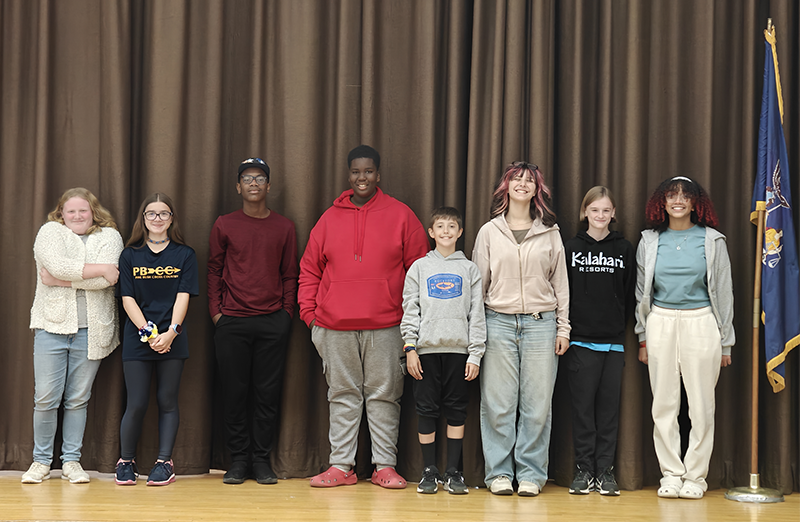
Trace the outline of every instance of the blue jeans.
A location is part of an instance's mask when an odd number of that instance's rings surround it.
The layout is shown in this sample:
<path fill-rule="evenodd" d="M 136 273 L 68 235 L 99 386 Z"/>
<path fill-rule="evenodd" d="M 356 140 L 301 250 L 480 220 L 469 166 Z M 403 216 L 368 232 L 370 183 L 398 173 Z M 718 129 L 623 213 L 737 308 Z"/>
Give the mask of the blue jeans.
<path fill-rule="evenodd" d="M 87 408 L 93 383 L 101 361 L 88 359 L 88 341 L 86 328 L 80 328 L 76 334 L 63 335 L 50 333 L 36 328 L 34 342 L 35 404 L 33 417 L 34 425 L 34 446 L 33 461 L 48 465 L 52 463 L 55 437 L 57 426 L 58 409 L 63 399 L 64 409 L 62 435 L 62 461 L 67 462 L 80 460 Z"/>
<path fill-rule="evenodd" d="M 556 321 L 554 312 L 542 312 L 539 319 L 527 314 L 502 314 L 486 308 L 487 343 L 481 366 L 481 426 L 487 486 L 496 478 L 503 476 L 536 483 L 542 489 L 548 477 L 549 447 L 551 430 L 552 397 L 557 373 L 558 357 L 555 353 Z"/>

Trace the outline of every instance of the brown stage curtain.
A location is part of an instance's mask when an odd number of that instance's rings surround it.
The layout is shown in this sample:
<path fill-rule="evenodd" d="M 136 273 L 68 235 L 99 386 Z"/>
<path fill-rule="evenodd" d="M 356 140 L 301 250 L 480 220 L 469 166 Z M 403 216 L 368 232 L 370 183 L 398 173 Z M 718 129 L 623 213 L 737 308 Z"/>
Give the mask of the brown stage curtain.
<path fill-rule="evenodd" d="M 383 155 L 381 188 L 410 205 L 424 223 L 433 206 L 454 205 L 465 214 L 464 250 L 470 255 L 476 233 L 487 218 L 493 184 L 505 164 L 521 158 L 539 164 L 552 187 L 564 239 L 576 233 L 578 205 L 587 188 L 607 184 L 617 194 L 619 228 L 635 245 L 643 225 L 644 202 L 660 180 L 680 173 L 698 179 L 713 196 L 732 255 L 738 339 L 731 368 L 723 369 L 717 389 L 716 436 L 709 479 L 712 488 L 746 484 L 749 471 L 750 331 L 754 229 L 748 222 L 753 179 L 764 54 L 762 31 L 769 15 L 775 20 L 786 114 L 784 120 L 795 203 L 798 199 L 800 124 L 796 99 L 800 66 L 798 8 L 794 0 L 628 0 L 278 0 L 269 2 L 208 0 L 70 0 L 3 0 L 0 4 L 0 173 L 3 231 L 0 235 L 0 280 L 4 343 L 0 358 L 0 469 L 26 469 L 32 459 L 32 334 L 27 327 L 35 280 L 32 246 L 35 234 L 61 193 L 72 186 L 87 186 L 112 211 L 125 238 L 141 199 L 154 190 L 173 195 L 186 237 L 200 259 L 201 295 L 192 300 L 186 324 L 192 347 L 181 386 L 181 424 L 174 456 L 180 473 L 200 473 L 226 465 L 215 371 L 213 329 L 207 313 L 204 276 L 208 234 L 216 217 L 241 206 L 234 187 L 236 164 L 252 154 L 266 158 L 273 170 L 269 206 L 295 221 L 301 254 L 313 224 L 346 185 L 346 152 L 359 143 L 373 144 Z M 280 431 L 273 465 L 282 477 L 306 477 L 326 467 L 328 454 L 326 385 L 307 328 L 295 318 L 286 370 Z M 775 396 L 761 377 L 760 464 L 763 484 L 788 493 L 799 488 L 800 365 L 794 352 L 786 362 L 787 390 Z M 627 343 L 617 464 L 619 483 L 629 490 L 657 483 L 659 473 L 652 442 L 651 398 L 646 370 L 638 361 L 632 330 Z M 102 363 L 91 400 L 83 454 L 84 467 L 110 473 L 118 456 L 118 429 L 125 398 L 119 350 Z M 565 486 L 572 478 L 569 390 L 560 378 L 554 399 L 550 475 Z M 404 396 L 398 471 L 416 481 L 422 464 L 409 385 Z M 468 483 L 482 484 L 483 466 L 478 425 L 479 389 L 474 385 L 463 456 Z M 145 470 L 157 453 L 156 404 L 151 401 L 137 457 Z M 368 438 L 362 428 L 358 473 L 370 473 Z"/>

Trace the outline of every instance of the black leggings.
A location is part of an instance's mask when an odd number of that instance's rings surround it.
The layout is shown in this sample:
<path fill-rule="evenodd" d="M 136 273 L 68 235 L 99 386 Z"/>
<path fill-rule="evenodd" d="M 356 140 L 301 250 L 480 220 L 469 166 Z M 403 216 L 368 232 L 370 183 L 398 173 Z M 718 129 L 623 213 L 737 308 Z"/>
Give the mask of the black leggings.
<path fill-rule="evenodd" d="M 159 449 L 158 460 L 170 461 L 176 438 L 179 422 L 178 391 L 184 363 L 184 359 L 171 359 L 159 361 L 132 361 L 122 362 L 127 392 L 127 407 L 121 423 L 120 432 L 121 456 L 123 460 L 132 460 L 135 456 L 144 417 L 148 407 L 152 374 L 155 367 L 157 379 L 157 399 L 159 410 Z"/>

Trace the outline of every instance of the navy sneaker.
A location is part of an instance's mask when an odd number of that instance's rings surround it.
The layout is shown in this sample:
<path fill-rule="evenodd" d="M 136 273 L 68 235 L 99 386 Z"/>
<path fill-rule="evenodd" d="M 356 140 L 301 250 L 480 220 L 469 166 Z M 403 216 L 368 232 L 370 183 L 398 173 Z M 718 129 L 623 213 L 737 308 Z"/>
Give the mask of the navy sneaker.
<path fill-rule="evenodd" d="M 138 469 L 134 460 L 126 461 L 120 458 L 116 464 L 115 483 L 118 485 L 135 485 L 138 477 Z"/>
<path fill-rule="evenodd" d="M 175 481 L 176 477 L 174 471 L 173 461 L 171 460 L 165 462 L 161 461 L 157 461 L 148 476 L 147 485 L 150 486 L 160 486 L 167 485 Z"/>

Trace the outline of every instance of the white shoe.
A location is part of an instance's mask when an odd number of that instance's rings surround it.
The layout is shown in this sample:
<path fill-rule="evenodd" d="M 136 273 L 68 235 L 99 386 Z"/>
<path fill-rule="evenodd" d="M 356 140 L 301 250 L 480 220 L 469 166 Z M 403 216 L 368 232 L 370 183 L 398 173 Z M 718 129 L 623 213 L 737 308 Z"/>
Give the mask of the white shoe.
<path fill-rule="evenodd" d="M 531 497 L 536 496 L 540 493 L 540 489 L 537 483 L 527 481 L 521 481 L 518 486 L 518 496 L 524 496 Z"/>
<path fill-rule="evenodd" d="M 65 480 L 69 480 L 72 484 L 79 483 L 88 483 L 90 479 L 89 475 L 84 470 L 79 462 L 75 461 L 68 462 L 63 462 L 61 478 Z"/>
<path fill-rule="evenodd" d="M 50 478 L 50 466 L 37 462 L 33 462 L 27 471 L 22 475 L 21 482 L 25 484 L 37 484 Z"/>
<path fill-rule="evenodd" d="M 489 488 L 491 493 L 497 495 L 510 495 L 513 493 L 513 489 L 511 481 L 508 477 L 501 476 L 493 480 Z"/>
<path fill-rule="evenodd" d="M 678 485 L 672 484 L 664 484 L 666 485 L 661 485 L 657 492 L 658 497 L 665 498 L 679 498 L 680 489 L 681 489 Z"/>
<path fill-rule="evenodd" d="M 685 499 L 701 499 L 704 495 L 703 489 L 699 486 L 693 483 L 686 481 L 683 485 L 679 492 L 679 497 Z"/>

